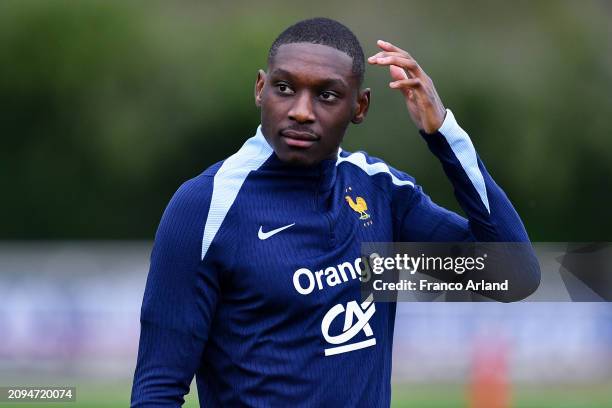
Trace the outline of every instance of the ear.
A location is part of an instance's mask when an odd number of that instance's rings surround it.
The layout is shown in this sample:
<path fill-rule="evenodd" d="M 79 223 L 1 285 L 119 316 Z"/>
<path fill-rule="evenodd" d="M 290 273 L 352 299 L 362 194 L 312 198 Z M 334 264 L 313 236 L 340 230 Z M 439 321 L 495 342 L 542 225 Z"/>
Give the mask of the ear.
<path fill-rule="evenodd" d="M 370 88 L 365 89 L 360 91 L 357 99 L 355 112 L 351 120 L 352 123 L 357 124 L 361 123 L 364 120 L 369 108 L 370 100 Z"/>
<path fill-rule="evenodd" d="M 261 107 L 263 90 L 265 84 L 266 78 L 266 72 L 260 69 L 258 72 L 256 81 L 255 86 L 255 103 L 257 107 Z"/>

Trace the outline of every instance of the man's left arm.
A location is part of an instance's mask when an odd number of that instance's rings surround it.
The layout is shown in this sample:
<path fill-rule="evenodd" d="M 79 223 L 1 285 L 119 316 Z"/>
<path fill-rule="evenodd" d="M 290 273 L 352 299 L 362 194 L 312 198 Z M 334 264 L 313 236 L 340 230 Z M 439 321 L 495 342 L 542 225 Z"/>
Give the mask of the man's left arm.
<path fill-rule="evenodd" d="M 409 113 L 433 153 L 440 161 L 447 176 L 453 185 L 456 198 L 466 215 L 466 219 L 433 203 L 416 183 L 409 193 L 399 194 L 394 199 L 403 209 L 397 212 L 399 232 L 395 236 L 402 241 L 426 242 L 437 241 L 441 242 L 464 241 L 527 243 L 502 246 L 498 259 L 501 269 L 483 271 L 479 276 L 490 283 L 507 279 L 512 281 L 512 289 L 502 294 L 490 297 L 503 301 L 516 301 L 524 298 L 537 289 L 540 279 L 539 266 L 526 231 L 520 218 L 502 189 L 495 183 L 477 154 L 469 136 L 457 123 L 452 112 L 444 107 L 431 80 L 412 57 L 405 51 L 387 42 L 379 41 L 378 45 L 383 50 L 368 59 L 371 64 L 389 66 L 392 81 L 390 87 L 401 91 L 404 96 Z"/>
<path fill-rule="evenodd" d="M 392 81 L 389 86 L 402 92 L 411 118 L 428 144 L 429 148 L 440 161 L 447 176 L 453 185 L 456 198 L 467 216 L 467 220 L 433 203 L 419 186 L 415 186 L 410 203 L 403 203 L 407 210 L 403 215 L 400 239 L 408 241 L 472 241 L 495 242 L 530 242 L 520 218 L 502 189 L 495 183 L 477 154 L 469 136 L 458 124 L 450 110 L 445 109 L 431 79 L 409 53 L 387 42 L 379 41 L 378 45 L 382 51 L 368 58 L 369 64 L 389 66 Z M 411 231 L 410 236 L 405 235 L 405 231 Z"/>
<path fill-rule="evenodd" d="M 457 123 L 452 112 L 448 109 L 442 125 L 436 132 L 429 134 L 422 130 L 420 132 L 427 143 L 430 150 L 439 160 L 448 178 L 452 183 L 457 200 L 467 217 L 466 233 L 463 239 L 458 240 L 489 242 L 529 242 L 528 235 L 518 214 L 502 189 L 492 178 L 477 153 L 468 135 Z M 427 211 L 432 208 L 427 198 L 417 196 L 423 192 L 417 189 L 413 200 L 414 206 L 410 209 L 404 222 L 410 224 L 419 211 Z M 444 237 L 445 234 L 462 238 L 455 232 L 448 231 L 448 227 L 440 225 L 438 229 L 434 230 L 430 239 L 437 241 L 452 240 Z"/>

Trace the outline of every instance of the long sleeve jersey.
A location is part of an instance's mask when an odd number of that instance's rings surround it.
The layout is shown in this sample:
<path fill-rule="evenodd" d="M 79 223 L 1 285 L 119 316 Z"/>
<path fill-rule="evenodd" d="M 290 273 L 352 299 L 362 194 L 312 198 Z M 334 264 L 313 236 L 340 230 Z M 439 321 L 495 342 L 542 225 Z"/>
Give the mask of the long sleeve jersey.
<path fill-rule="evenodd" d="M 443 124 L 435 134 L 421 133 L 434 155 L 439 159 L 467 219 L 434 204 L 412 177 L 363 152 L 351 153 L 340 149 L 336 159 L 326 160 L 313 167 L 291 167 L 278 159 L 260 129 L 233 155 L 180 186 L 165 211 L 156 235 L 141 313 L 140 343 L 132 393 L 132 407 L 161 407 L 180 406 L 195 374 L 200 404 L 204 407 L 326 407 L 389 407 L 391 398 L 391 358 L 396 304 L 361 300 L 359 275 L 363 267 L 360 255 L 362 242 L 487 241 L 528 242 L 528 235 L 511 203 L 486 170 L 466 132 L 458 125 L 449 109 Z"/>

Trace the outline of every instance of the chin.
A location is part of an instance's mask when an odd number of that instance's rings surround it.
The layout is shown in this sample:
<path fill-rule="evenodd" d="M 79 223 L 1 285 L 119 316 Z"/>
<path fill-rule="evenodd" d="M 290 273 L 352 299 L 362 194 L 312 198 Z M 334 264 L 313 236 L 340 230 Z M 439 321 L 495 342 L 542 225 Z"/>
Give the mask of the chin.
<path fill-rule="evenodd" d="M 313 158 L 307 156 L 306 154 L 302 153 L 288 152 L 282 156 L 279 156 L 279 159 L 284 162 L 291 165 L 296 166 L 304 167 L 311 166 L 317 163 L 317 160 Z"/>

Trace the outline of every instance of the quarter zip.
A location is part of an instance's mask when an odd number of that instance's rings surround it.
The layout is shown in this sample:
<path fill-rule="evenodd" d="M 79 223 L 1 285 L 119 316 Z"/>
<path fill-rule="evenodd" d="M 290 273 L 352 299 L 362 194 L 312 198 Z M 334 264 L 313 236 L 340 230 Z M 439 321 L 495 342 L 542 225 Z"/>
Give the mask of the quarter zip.
<path fill-rule="evenodd" d="M 334 232 L 332 217 L 328 214 L 330 213 L 326 211 L 324 214 L 327 220 L 329 229 L 329 247 L 330 249 L 335 247 L 336 243 L 336 239 L 335 230 Z"/>
<path fill-rule="evenodd" d="M 334 212 L 337 207 L 331 200 L 334 200 L 333 194 L 336 181 L 337 171 L 335 159 L 326 159 L 313 166 L 307 167 L 300 167 L 288 165 L 279 160 L 277 156 L 273 153 L 268 161 L 258 171 L 268 172 L 271 177 L 278 177 L 275 173 L 283 177 L 295 180 L 297 188 L 313 191 L 313 205 L 314 217 L 324 216 L 325 221 L 323 225 L 325 225 L 324 230 L 319 232 L 324 235 L 320 237 L 322 246 L 327 250 L 337 247 L 337 234 L 335 230 L 335 216 Z"/>
<path fill-rule="evenodd" d="M 336 234 L 334 228 L 334 220 L 331 213 L 334 207 L 333 203 L 328 202 L 332 197 L 328 197 L 333 189 L 333 184 L 335 181 L 335 162 L 325 161 L 321 163 L 319 170 L 319 176 L 316 191 L 317 210 L 322 212 L 326 220 L 328 229 L 327 233 L 328 237 L 327 242 L 328 249 L 333 249 L 336 245 Z"/>

